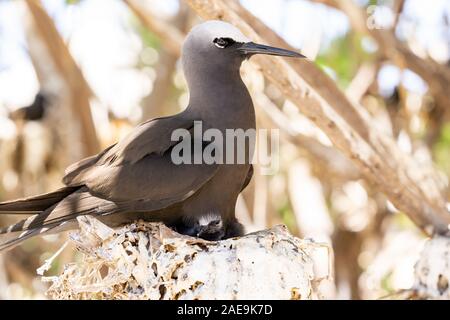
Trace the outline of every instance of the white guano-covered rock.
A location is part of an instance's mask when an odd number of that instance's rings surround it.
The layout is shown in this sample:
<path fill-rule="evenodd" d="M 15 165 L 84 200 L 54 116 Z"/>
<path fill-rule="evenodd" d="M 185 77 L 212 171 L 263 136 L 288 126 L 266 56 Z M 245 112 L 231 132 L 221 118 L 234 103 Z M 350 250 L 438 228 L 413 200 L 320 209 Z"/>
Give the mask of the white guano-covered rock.
<path fill-rule="evenodd" d="M 423 249 L 420 258 L 415 267 L 415 284 L 413 288 L 415 294 L 418 298 L 433 299 L 450 299 L 450 291 L 449 287 L 450 275 L 450 238 L 448 237 L 437 236 L 429 240 L 428 240 Z"/>
<path fill-rule="evenodd" d="M 284 226 L 278 226 L 241 237 L 215 242 L 211 242 L 178 234 L 160 223 L 149 223 L 140 221 L 117 229 L 112 229 L 91 217 L 85 216 L 79 218 L 80 230 L 71 235 L 71 239 L 83 254 L 82 261 L 66 265 L 62 274 L 55 277 L 42 278 L 52 283 L 47 293 L 50 298 L 57 299 L 313 299 L 322 297 L 317 287 L 322 279 L 315 275 L 312 256 L 316 250 L 331 250 L 325 246 L 309 240 L 302 240 L 290 235 Z"/>

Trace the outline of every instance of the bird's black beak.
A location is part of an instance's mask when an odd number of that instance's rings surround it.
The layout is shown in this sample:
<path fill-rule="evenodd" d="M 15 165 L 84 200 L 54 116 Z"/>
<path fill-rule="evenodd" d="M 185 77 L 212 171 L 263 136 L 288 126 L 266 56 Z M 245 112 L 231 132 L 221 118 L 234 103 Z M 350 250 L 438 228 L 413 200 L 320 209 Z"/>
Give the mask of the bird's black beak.
<path fill-rule="evenodd" d="M 259 44 L 251 42 L 247 42 L 242 44 L 237 50 L 243 53 L 244 55 L 249 56 L 256 54 L 262 54 L 280 56 L 293 57 L 302 58 L 306 58 L 305 56 L 299 53 L 293 51 L 275 47 Z"/>

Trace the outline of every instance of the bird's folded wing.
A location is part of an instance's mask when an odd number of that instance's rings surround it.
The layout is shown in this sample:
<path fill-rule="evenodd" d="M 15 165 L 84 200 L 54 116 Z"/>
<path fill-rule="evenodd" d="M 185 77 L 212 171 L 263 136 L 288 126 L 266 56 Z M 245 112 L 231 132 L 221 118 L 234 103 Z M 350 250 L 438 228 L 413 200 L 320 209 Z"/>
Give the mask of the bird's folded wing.
<path fill-rule="evenodd" d="M 140 160 L 145 156 L 151 154 L 156 154 L 161 155 L 178 141 L 172 141 L 172 135 L 175 130 L 190 130 L 194 125 L 194 120 L 185 116 L 186 113 L 181 113 L 174 116 L 164 117 L 151 120 L 143 123 L 136 128 L 127 136 L 104 155 L 101 160 L 103 162 L 109 162 L 113 161 L 116 164 L 133 164 Z"/>
<path fill-rule="evenodd" d="M 171 140 L 172 132 L 177 129 L 185 129 L 189 130 L 193 125 L 193 120 L 183 117 L 183 113 L 175 116 L 158 118 L 147 121 L 141 124 L 127 135 L 122 141 L 110 146 L 98 154 L 81 160 L 71 165 L 66 169 L 63 181 L 66 185 L 83 185 L 83 177 L 87 172 L 100 165 L 110 164 L 111 166 L 125 164 L 133 164 L 141 159 L 146 155 L 154 153 L 161 154 L 172 146 L 175 142 Z"/>
<path fill-rule="evenodd" d="M 171 147 L 178 142 L 171 139 L 172 132 L 177 129 L 184 129 L 188 130 L 193 127 L 194 121 L 178 116 L 155 119 L 142 124 L 123 140 L 98 156 L 86 160 L 78 166 L 73 166 L 76 170 L 67 172 L 64 181 L 68 186 L 81 185 L 86 185 L 91 193 L 103 198 L 113 200 L 118 202 L 137 203 L 137 207 L 152 210 L 162 208 L 185 199 L 194 193 L 213 177 L 218 168 L 217 164 L 174 164 L 171 157 Z"/>
<path fill-rule="evenodd" d="M 63 179 L 64 184 L 70 186 L 83 185 L 76 182 L 81 178 L 84 171 L 96 165 L 97 162 L 109 151 L 117 145 L 113 144 L 98 154 L 85 158 L 67 167 L 65 171 L 65 175 Z"/>

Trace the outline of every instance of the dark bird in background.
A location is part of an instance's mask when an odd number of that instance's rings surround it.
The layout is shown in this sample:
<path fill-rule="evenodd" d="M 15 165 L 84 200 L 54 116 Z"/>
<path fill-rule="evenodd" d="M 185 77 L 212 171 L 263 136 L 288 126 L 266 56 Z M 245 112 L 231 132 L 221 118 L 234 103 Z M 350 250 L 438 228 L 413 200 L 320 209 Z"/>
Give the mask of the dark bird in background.
<path fill-rule="evenodd" d="M 186 110 L 176 115 L 146 121 L 133 130 L 127 137 L 96 155 L 82 160 L 68 167 L 63 180 L 65 187 L 50 193 L 24 199 L 0 203 L 0 214 L 33 214 L 20 222 L 0 230 L 6 239 L 0 246 L 0 250 L 5 250 L 33 236 L 41 234 L 58 232 L 78 228 L 76 218 L 81 215 L 91 215 L 110 226 L 116 226 L 139 219 L 150 221 L 161 221 L 183 233 L 215 240 L 241 235 L 244 229 L 235 217 L 235 206 L 238 195 L 250 181 L 253 170 L 248 158 L 244 164 L 174 164 L 171 158 L 171 149 L 179 142 L 171 140 L 171 134 L 177 128 L 192 129 L 195 121 L 202 121 L 203 129 L 215 128 L 225 135 L 225 129 L 255 129 L 255 113 L 250 95 L 240 76 L 241 62 L 254 54 L 265 54 L 292 57 L 305 57 L 298 53 L 251 42 L 234 26 L 220 21 L 208 21 L 193 28 L 184 42 L 182 53 L 182 65 L 188 84 L 190 99 Z"/>
<path fill-rule="evenodd" d="M 46 110 L 49 106 L 49 98 L 42 92 L 38 92 L 36 95 L 34 100 L 31 105 L 24 107 L 20 108 L 16 110 L 10 114 L 10 118 L 13 120 L 36 121 L 40 120 L 44 117 Z"/>

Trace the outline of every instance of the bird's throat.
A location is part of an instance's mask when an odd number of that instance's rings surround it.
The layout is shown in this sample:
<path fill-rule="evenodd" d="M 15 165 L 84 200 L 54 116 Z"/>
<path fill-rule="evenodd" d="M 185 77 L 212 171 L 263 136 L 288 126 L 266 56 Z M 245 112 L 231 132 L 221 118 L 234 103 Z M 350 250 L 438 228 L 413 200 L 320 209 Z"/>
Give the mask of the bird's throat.
<path fill-rule="evenodd" d="M 240 128 L 244 129 L 255 128 L 255 113 L 251 97 L 247 88 L 242 80 L 238 70 L 233 72 L 229 70 L 225 72 L 220 73 L 216 72 L 211 72 L 207 74 L 198 74 L 192 79 L 188 79 L 189 93 L 190 97 L 189 102 L 189 107 L 196 115 L 210 126 L 220 129 L 231 129 Z"/>

